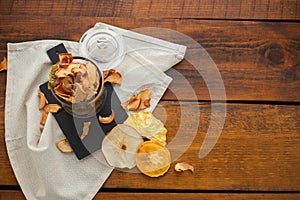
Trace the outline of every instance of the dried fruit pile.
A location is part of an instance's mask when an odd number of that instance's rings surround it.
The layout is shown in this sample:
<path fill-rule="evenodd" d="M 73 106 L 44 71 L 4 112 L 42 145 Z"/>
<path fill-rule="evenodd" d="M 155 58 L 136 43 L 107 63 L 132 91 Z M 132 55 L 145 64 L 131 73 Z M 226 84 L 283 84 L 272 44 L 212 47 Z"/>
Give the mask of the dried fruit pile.
<path fill-rule="evenodd" d="M 59 54 L 59 62 L 53 65 L 50 70 L 49 77 L 48 87 L 53 90 L 56 95 L 68 102 L 73 103 L 83 102 L 90 99 L 96 95 L 100 86 L 100 76 L 98 72 L 97 68 L 92 62 L 79 59 L 73 59 L 72 54 Z"/>
<path fill-rule="evenodd" d="M 144 88 L 134 95 L 127 101 L 120 105 L 125 109 L 132 111 L 127 119 L 123 124 L 119 124 L 112 129 L 105 137 L 102 142 L 102 151 L 107 163 L 113 167 L 120 168 L 126 168 L 133 169 L 135 166 L 144 174 L 151 177 L 158 177 L 163 175 L 169 170 L 171 162 L 171 155 L 166 146 L 166 140 L 167 130 L 162 122 L 158 119 L 150 112 L 140 111 L 150 107 L 151 95 L 151 90 L 148 88 Z M 71 103 L 75 103 L 85 101 L 95 95 L 100 85 L 98 71 L 92 67 L 88 67 L 89 63 L 83 63 L 74 61 L 71 54 L 60 54 L 58 63 L 52 66 L 49 76 L 49 88 L 53 90 L 59 97 Z M 39 92 L 40 102 L 40 109 L 44 110 L 41 122 L 42 127 L 44 125 L 49 112 L 57 112 L 62 108 L 58 105 L 48 103 L 43 93 Z M 103 71 L 103 77 L 104 83 L 109 82 L 115 84 L 121 84 L 121 74 L 113 69 Z M 63 138 L 56 143 L 57 148 L 64 153 L 69 153 L 73 151 L 66 138 Z M 189 164 L 184 162 L 182 163 L 177 163 L 175 167 L 176 171 L 180 172 L 188 170 L 192 171 L 195 169 Z M 99 123 L 108 124 L 114 120 L 115 114 L 113 110 L 111 116 L 98 116 Z M 82 140 L 87 136 L 91 122 L 84 122 L 82 133 L 80 137 Z"/>

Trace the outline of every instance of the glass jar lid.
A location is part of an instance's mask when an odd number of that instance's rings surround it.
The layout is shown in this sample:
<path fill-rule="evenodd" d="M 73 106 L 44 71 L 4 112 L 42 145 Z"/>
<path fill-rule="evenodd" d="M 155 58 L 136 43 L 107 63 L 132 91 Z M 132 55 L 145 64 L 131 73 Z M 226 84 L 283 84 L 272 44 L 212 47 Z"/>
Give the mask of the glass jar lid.
<path fill-rule="evenodd" d="M 114 68 L 121 63 L 124 58 L 125 53 L 124 48 L 124 44 L 122 36 L 113 31 L 95 26 L 84 33 L 80 40 L 80 52 L 82 55 L 91 59 L 99 64 L 98 66 L 102 69 Z"/>

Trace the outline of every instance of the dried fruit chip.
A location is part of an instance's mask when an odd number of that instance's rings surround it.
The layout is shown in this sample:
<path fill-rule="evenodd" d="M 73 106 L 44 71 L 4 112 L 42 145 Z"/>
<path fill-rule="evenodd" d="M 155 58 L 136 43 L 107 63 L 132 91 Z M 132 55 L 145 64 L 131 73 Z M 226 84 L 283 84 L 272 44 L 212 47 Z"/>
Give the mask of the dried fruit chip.
<path fill-rule="evenodd" d="M 48 113 L 50 113 L 44 110 L 42 116 L 41 120 L 40 121 L 40 125 L 45 125 L 46 119 L 47 121 Z"/>
<path fill-rule="evenodd" d="M 181 163 L 177 163 L 175 166 L 175 171 L 180 172 L 186 171 L 187 170 L 191 170 L 189 171 L 194 172 L 194 168 L 191 164 L 184 162 L 179 162 Z"/>
<path fill-rule="evenodd" d="M 91 122 L 84 122 L 83 126 L 83 130 L 81 136 L 80 137 L 82 141 L 88 134 L 89 130 L 89 129 Z"/>
<path fill-rule="evenodd" d="M 48 104 L 44 107 L 44 111 L 46 112 L 57 113 L 61 108 L 62 107 L 57 104 Z"/>
<path fill-rule="evenodd" d="M 6 57 L 4 57 L 0 64 L 0 71 L 8 70 L 7 69 L 7 61 Z"/>
<path fill-rule="evenodd" d="M 143 140 L 142 138 L 136 130 L 131 127 L 127 126 L 123 124 L 119 124 L 113 128 L 109 134 L 104 137 L 102 144 L 102 150 L 103 154 L 107 161 L 109 165 L 119 168 L 128 168 L 130 169 L 136 166 L 135 158 L 136 152 Z"/>
<path fill-rule="evenodd" d="M 138 113 L 131 113 L 124 123 L 125 124 L 134 128 L 144 137 L 145 137 L 151 140 L 155 140 L 161 143 L 163 144 L 161 145 L 166 145 L 166 139 L 167 129 L 165 128 L 163 123 L 158 119 L 150 112 L 140 112 Z"/>
<path fill-rule="evenodd" d="M 141 99 L 141 103 L 139 109 L 142 110 L 147 108 L 150 107 L 150 103 L 151 97 L 150 99 L 151 91 L 149 88 L 146 88 L 142 90 L 138 93 L 137 97 Z"/>
<path fill-rule="evenodd" d="M 100 123 L 105 124 L 111 124 L 109 123 L 113 122 L 114 118 L 114 112 L 112 109 L 111 114 L 111 115 L 107 117 L 103 117 L 99 115 L 98 119 Z"/>
<path fill-rule="evenodd" d="M 62 64 L 66 64 L 64 63 L 68 64 L 71 63 L 73 59 L 72 54 L 66 53 L 60 53 L 62 54 L 58 54 L 59 59 L 59 63 Z"/>
<path fill-rule="evenodd" d="M 137 98 L 137 96 L 132 96 L 128 101 L 121 104 L 121 106 L 125 109 L 126 109 L 130 111 L 134 111 L 138 110 L 141 102 L 141 99 Z"/>
<path fill-rule="evenodd" d="M 92 98 L 96 95 L 100 86 L 100 79 L 97 67 L 93 63 L 89 61 L 84 61 L 80 59 L 73 59 L 72 54 L 59 54 L 59 62 L 51 67 L 49 74 L 48 88 L 53 90 L 56 95 L 66 101 L 72 103 L 76 103 L 83 102 Z"/>
<path fill-rule="evenodd" d="M 44 95 L 44 92 L 43 94 L 40 90 L 38 93 L 39 99 L 40 100 L 39 103 L 39 107 L 40 111 L 42 109 L 46 106 L 47 103 L 48 105 L 48 102 Z"/>
<path fill-rule="evenodd" d="M 56 146 L 61 152 L 66 153 L 70 153 L 74 151 L 72 149 L 66 138 L 62 138 L 62 139 L 56 142 Z"/>
<path fill-rule="evenodd" d="M 115 84 L 119 84 L 121 83 L 121 79 L 122 77 L 120 73 L 113 69 L 108 69 L 110 70 L 105 70 L 103 73 L 104 83 L 107 82 L 109 82 Z"/>
<path fill-rule="evenodd" d="M 138 150 L 137 149 L 136 158 L 136 163 L 139 170 L 146 175 L 152 177 L 158 177 L 163 175 L 169 170 L 171 161 L 171 156 L 169 150 L 160 143 L 156 141 L 147 141 L 143 143 L 142 143 Z"/>
<path fill-rule="evenodd" d="M 142 90 L 136 95 L 134 95 L 127 101 L 122 103 L 121 105 L 123 108 L 128 110 L 131 111 L 143 110 L 149 107 L 150 107 L 150 103 L 151 97 L 150 98 L 151 92 L 152 91 L 148 88 L 146 88 Z"/>

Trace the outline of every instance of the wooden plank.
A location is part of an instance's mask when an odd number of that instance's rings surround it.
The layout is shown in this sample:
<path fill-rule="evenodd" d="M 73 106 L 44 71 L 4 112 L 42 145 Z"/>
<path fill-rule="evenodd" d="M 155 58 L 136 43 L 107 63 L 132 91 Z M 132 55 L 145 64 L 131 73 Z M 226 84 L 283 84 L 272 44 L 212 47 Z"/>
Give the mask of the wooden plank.
<path fill-rule="evenodd" d="M 199 43 L 207 51 L 216 64 L 217 68 L 221 74 L 228 100 L 267 101 L 277 101 L 300 102 L 300 56 L 300 23 L 283 23 L 234 21 L 166 20 L 145 20 L 113 18 L 73 17 L 67 19 L 63 17 L 44 17 L 20 16 L 14 17 L 0 16 L 1 25 L 0 46 L 0 53 L 1 59 L 5 54 L 7 42 L 17 42 L 44 39 L 62 39 L 78 41 L 81 35 L 91 26 L 100 21 L 117 26 L 157 37 L 188 46 L 187 59 L 173 68 L 177 73 L 168 72 L 174 78 L 169 91 L 164 95 L 165 100 L 183 99 L 188 100 L 211 100 L 210 95 L 205 81 L 209 81 L 214 87 L 209 89 L 217 96 L 222 93 L 222 87 L 215 84 L 214 73 L 210 68 L 203 70 L 206 65 L 199 68 L 210 77 L 204 80 L 194 65 L 186 61 L 195 59 L 205 63 L 207 58 L 199 56 Z M 170 29 L 176 31 L 167 35 L 160 29 L 147 29 L 142 27 L 156 27 Z M 186 90 L 186 79 L 194 91 Z M 184 33 L 184 38 L 178 33 Z M 191 94 L 196 93 L 196 98 Z"/>
<path fill-rule="evenodd" d="M 151 18 L 194 19 L 229 19 L 266 20 L 270 19 L 275 20 L 300 20 L 300 5 L 299 0 L 276 0 L 272 1 L 268 0 L 216 0 L 212 1 L 208 0 L 201 0 L 197 1 L 191 0 L 167 1 L 152 0 L 104 1 L 82 1 L 76 0 L 60 2 L 31 0 L 33 1 L 18 1 L 1 1 L 0 6 L 0 13 L 4 15 L 26 15 L 61 16 L 80 16 L 103 17 L 123 17 L 146 18 Z"/>
<path fill-rule="evenodd" d="M 241 194 L 237 193 L 237 194 L 226 193 L 222 194 L 218 193 L 164 193 L 133 193 L 127 192 L 123 193 L 117 192 L 99 192 L 94 198 L 94 200 L 103 200 L 107 199 L 108 200 L 112 199 L 133 200 L 145 199 L 146 200 L 158 199 L 175 200 L 183 199 L 188 200 L 192 200 L 196 199 L 201 200 L 211 200 L 209 199 L 218 200 L 246 200 L 250 199 L 267 200 L 274 200 L 278 199 L 280 200 L 284 199 L 297 200 L 300 198 L 300 193 L 292 194 L 289 193 L 285 194 L 255 194 L 257 193 L 251 194 Z M 25 198 L 21 191 L 0 190 L 0 199 L 6 200 L 7 199 L 21 200 L 25 199 Z"/>
<path fill-rule="evenodd" d="M 299 155 L 300 149 L 300 121 L 298 120 L 300 116 L 300 107 L 291 105 L 260 105 L 238 104 L 228 104 L 224 129 L 213 150 L 203 159 L 199 159 L 199 150 L 203 141 L 210 122 L 211 112 L 211 104 L 197 104 L 190 102 L 183 103 L 179 106 L 178 102 L 161 102 L 155 111 L 156 116 L 165 122 L 168 133 L 167 141 L 169 144 L 173 141 L 173 145 L 168 147 L 172 150 L 172 155 L 183 153 L 176 161 L 172 162 L 170 170 L 161 178 L 151 178 L 139 173 L 122 172 L 115 170 L 103 186 L 105 188 L 160 189 L 193 190 L 214 190 L 247 191 L 300 191 L 300 159 Z M 0 136 L 0 185 L 17 185 L 16 181 L 7 158 L 4 140 L 4 134 L 3 125 L 1 125 Z M 194 173 L 189 172 L 179 173 L 174 171 L 175 163 L 184 161 L 190 163 L 196 168 Z M 183 146 L 188 143 L 191 142 L 191 146 L 185 151 Z M 198 109 L 200 109 L 200 120 L 196 122 Z M 194 124 L 196 127 L 197 136 L 193 139 L 194 133 Z M 175 138 L 179 139 L 180 143 L 174 143 Z M 214 113 L 217 117 L 221 113 Z M 180 128 L 185 131 L 179 133 Z"/>

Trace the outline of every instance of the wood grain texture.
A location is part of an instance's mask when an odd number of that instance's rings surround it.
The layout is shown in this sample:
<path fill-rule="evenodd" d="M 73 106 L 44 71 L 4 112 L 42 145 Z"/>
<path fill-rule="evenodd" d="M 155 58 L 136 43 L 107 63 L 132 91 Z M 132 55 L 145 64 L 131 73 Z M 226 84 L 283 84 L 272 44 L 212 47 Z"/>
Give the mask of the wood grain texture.
<path fill-rule="evenodd" d="M 212 0 L 179 0 L 175 1 L 159 0 L 131 0 L 123 1 L 119 0 L 115 1 L 90 1 L 76 0 L 55 2 L 49 1 L 42 1 L 34 0 L 30 1 L 18 0 L 12 1 L 1 1 L 0 6 L 0 13 L 3 15 L 32 15 L 55 16 L 79 16 L 102 17 L 118 17 L 149 18 L 157 18 L 164 19 L 168 18 L 177 19 L 236 19 L 259 20 L 265 20 L 269 19 L 274 20 L 300 20 L 300 5 L 299 0 L 271 0 Z"/>
<path fill-rule="evenodd" d="M 300 23 L 231 21 L 191 20 L 166 20 L 110 18 L 78 17 L 72 17 L 67 20 L 63 17 L 45 16 L 34 17 L 30 16 L 15 16 L 11 17 L 1 15 L 0 19 L 1 23 L 0 48 L 0 57 L 5 56 L 7 42 L 18 42 L 43 39 L 62 39 L 78 41 L 81 35 L 89 28 L 99 21 L 160 38 L 188 46 L 186 60 L 174 67 L 176 73 L 168 73 L 174 79 L 163 99 L 168 100 L 184 99 L 189 100 L 211 100 L 210 94 L 205 81 L 212 83 L 210 89 L 218 96 L 222 91 L 222 86 L 214 84 L 213 71 L 205 65 L 207 57 L 203 57 L 199 48 L 204 48 L 210 55 L 221 75 L 225 88 L 227 100 L 299 102 L 300 98 L 300 52 Z M 189 62 L 200 60 L 203 64 L 197 68 Z M 161 28 L 172 29 L 173 33 L 165 35 Z M 185 80 L 192 87 L 193 91 L 186 90 Z M 198 69 L 210 77 L 204 80 Z M 159 27 L 150 29 L 144 27 Z M 181 37 L 180 32 L 186 37 Z M 192 92 L 196 94 L 193 98 Z"/>
<path fill-rule="evenodd" d="M 125 192 L 127 193 L 113 192 L 100 192 L 92 199 L 97 200 L 109 200 L 113 199 L 132 200 L 137 200 L 141 199 L 148 200 L 156 199 L 175 200 L 213 200 L 246 200 L 250 199 L 255 200 L 283 200 L 281 199 L 297 200 L 300 198 L 300 194 L 296 193 L 297 194 L 254 194 L 233 194 L 227 193 L 221 194 L 215 193 L 217 194 L 193 193 L 143 193 L 145 192 L 139 193 L 131 193 Z M 15 200 L 24 200 L 25 198 L 21 191 L 16 191 L 2 190 L 0 193 L 0 200 L 14 199 Z"/>
<path fill-rule="evenodd" d="M 174 161 L 166 175 L 160 178 L 151 178 L 139 173 L 122 172 L 117 170 L 113 172 L 102 188 L 161 189 L 194 190 L 218 190 L 251 191 L 300 191 L 300 160 L 299 156 L 300 146 L 300 121 L 294 119 L 299 119 L 300 115 L 300 106 L 268 105 L 230 104 L 227 107 L 227 115 L 224 128 L 218 142 L 208 156 L 202 159 L 199 158 L 199 150 L 207 130 L 210 121 L 211 113 L 211 104 L 193 103 L 189 102 L 183 103 L 179 106 L 178 102 L 161 102 L 155 111 L 155 115 L 164 122 L 168 130 L 168 136 L 167 140 L 169 144 L 177 139 L 181 142 L 169 146 L 173 155 L 184 153 Z M 0 136 L 0 165 L 1 169 L 0 178 L 0 185 L 17 185 L 16 181 L 7 158 L 4 141 L 3 129 Z M 194 173 L 188 172 L 178 173 L 173 170 L 176 163 L 182 161 L 189 162 L 196 168 Z M 195 121 L 198 109 L 200 109 L 200 118 L 199 123 Z M 193 142 L 186 151 L 181 150 L 190 142 Z M 197 133 L 193 132 L 195 124 Z M 184 132 L 178 132 L 181 127 Z M 218 112 L 213 115 L 220 115 Z M 194 134 L 197 134 L 194 139 Z"/>

